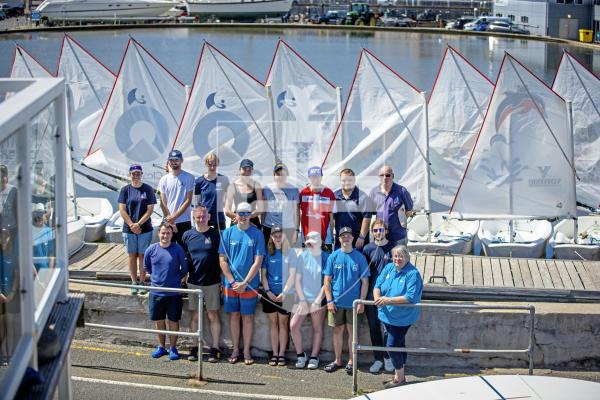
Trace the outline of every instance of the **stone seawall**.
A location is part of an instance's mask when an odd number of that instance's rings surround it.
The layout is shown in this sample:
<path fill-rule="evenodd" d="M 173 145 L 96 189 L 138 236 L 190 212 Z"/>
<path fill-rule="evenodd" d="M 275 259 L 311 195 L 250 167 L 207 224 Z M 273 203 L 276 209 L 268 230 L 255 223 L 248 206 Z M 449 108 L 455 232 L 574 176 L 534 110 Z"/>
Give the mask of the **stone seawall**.
<path fill-rule="evenodd" d="M 529 333 L 529 315 L 524 311 L 478 311 L 422 309 L 420 319 L 410 330 L 407 336 L 407 347 L 494 349 L 524 349 L 528 347 Z M 578 304 L 536 303 L 534 368 L 596 368 L 600 366 L 600 304 Z M 85 319 L 88 323 L 154 328 L 153 324 L 147 318 L 147 296 L 130 296 L 126 291 L 106 288 L 89 290 L 89 286 L 76 286 L 71 289 L 85 289 Z M 526 368 L 528 363 L 526 354 L 508 354 L 476 355 L 472 353 L 447 356 L 409 355 L 410 364 L 419 366 L 474 367 L 508 367 Z M 156 335 L 149 334 L 92 328 L 79 328 L 76 334 L 77 339 L 91 339 L 111 343 L 156 346 Z M 256 314 L 252 344 L 254 356 L 265 357 L 270 347 L 268 318 L 259 305 Z M 325 361 L 333 359 L 332 329 L 326 325 L 322 349 L 321 359 Z M 221 312 L 222 330 L 221 345 L 226 348 L 231 346 L 227 315 Z M 360 316 L 359 338 L 360 344 L 370 344 L 367 321 L 365 316 Z M 309 351 L 311 343 L 311 321 L 307 320 L 303 327 L 303 343 L 305 350 Z M 372 359 L 370 352 L 361 352 L 358 360 L 369 363 Z M 182 337 L 180 348 L 185 351 L 191 339 Z M 189 315 L 185 310 L 181 327 L 188 327 Z M 205 329 L 204 338 L 210 340 L 208 321 L 204 318 Z M 294 348 L 290 338 L 289 355 L 294 360 Z"/>

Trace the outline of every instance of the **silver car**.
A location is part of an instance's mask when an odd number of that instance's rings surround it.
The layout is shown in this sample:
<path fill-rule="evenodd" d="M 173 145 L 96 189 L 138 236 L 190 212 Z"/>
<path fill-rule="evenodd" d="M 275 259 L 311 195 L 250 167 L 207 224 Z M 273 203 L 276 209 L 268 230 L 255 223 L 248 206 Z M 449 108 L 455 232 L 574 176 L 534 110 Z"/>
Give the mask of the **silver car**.
<path fill-rule="evenodd" d="M 496 21 L 490 23 L 487 28 L 488 31 L 494 32 L 507 33 L 520 34 L 524 34 L 529 35 L 530 31 L 512 23 L 509 23 L 501 21 Z"/>

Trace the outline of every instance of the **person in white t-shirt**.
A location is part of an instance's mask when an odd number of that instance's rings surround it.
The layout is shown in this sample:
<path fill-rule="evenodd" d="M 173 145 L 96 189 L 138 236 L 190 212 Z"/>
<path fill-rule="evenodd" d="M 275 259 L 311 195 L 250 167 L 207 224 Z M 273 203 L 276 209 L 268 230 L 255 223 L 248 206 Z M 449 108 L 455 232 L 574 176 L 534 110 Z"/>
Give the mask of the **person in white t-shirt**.
<path fill-rule="evenodd" d="M 160 193 L 161 208 L 163 212 L 164 220 L 175 228 L 171 242 L 182 244 L 181 240 L 183 233 L 191 228 L 191 206 L 194 188 L 194 176 L 182 169 L 183 158 L 182 153 L 178 150 L 173 150 L 169 153 L 168 162 L 170 172 L 162 176 L 158 184 L 158 189 Z"/>

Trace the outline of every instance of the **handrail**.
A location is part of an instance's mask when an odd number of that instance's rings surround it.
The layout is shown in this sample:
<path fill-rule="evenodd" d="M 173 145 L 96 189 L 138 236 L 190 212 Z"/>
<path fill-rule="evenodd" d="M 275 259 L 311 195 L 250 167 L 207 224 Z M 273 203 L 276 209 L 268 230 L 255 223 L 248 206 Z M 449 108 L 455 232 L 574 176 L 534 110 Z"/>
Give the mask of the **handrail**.
<path fill-rule="evenodd" d="M 352 352 L 355 367 L 352 371 L 352 394 L 356 396 L 358 387 L 358 351 L 385 351 L 428 354 L 447 354 L 449 355 L 457 353 L 465 354 L 474 353 L 505 353 L 509 354 L 518 353 L 525 353 L 528 355 L 529 367 L 529 375 L 533 374 L 534 331 L 535 313 L 535 308 L 533 305 L 521 306 L 458 304 L 436 303 L 402 304 L 389 304 L 395 306 L 411 308 L 428 308 L 451 309 L 484 310 L 524 310 L 528 311 L 530 316 L 529 323 L 529 343 L 527 349 L 485 349 L 453 348 L 447 349 L 394 347 L 374 346 L 362 345 L 358 343 L 358 320 L 357 305 L 362 304 L 369 306 L 375 306 L 375 302 L 370 300 L 364 300 L 356 299 L 353 303 Z"/>
<path fill-rule="evenodd" d="M 171 292 L 184 294 L 185 293 L 198 295 L 198 330 L 195 332 L 186 332 L 163 330 L 141 328 L 99 324 L 85 323 L 87 327 L 116 330 L 131 331 L 145 333 L 155 333 L 167 335 L 172 335 L 198 337 L 199 351 L 197 367 L 197 380 L 203 380 L 202 369 L 202 350 L 203 312 L 203 301 L 204 297 L 202 289 L 188 289 L 148 286 L 143 286 L 144 290 L 151 291 Z M 69 279 L 70 283 L 99 286 L 125 288 L 130 288 L 139 289 L 140 285 L 120 284 L 108 282 L 77 279 Z"/>

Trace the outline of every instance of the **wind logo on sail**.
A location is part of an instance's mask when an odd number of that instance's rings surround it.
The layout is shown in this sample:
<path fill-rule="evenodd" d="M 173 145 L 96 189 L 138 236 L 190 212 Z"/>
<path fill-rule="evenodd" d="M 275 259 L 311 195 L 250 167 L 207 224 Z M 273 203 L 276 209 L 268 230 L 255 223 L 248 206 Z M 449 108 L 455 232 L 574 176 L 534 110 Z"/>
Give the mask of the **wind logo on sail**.
<path fill-rule="evenodd" d="M 540 175 L 540 178 L 531 178 L 527 181 L 530 187 L 546 187 L 559 186 L 561 183 L 561 178 L 549 176 L 550 171 L 552 167 L 549 165 L 544 166 L 538 166 L 537 169 Z"/>

